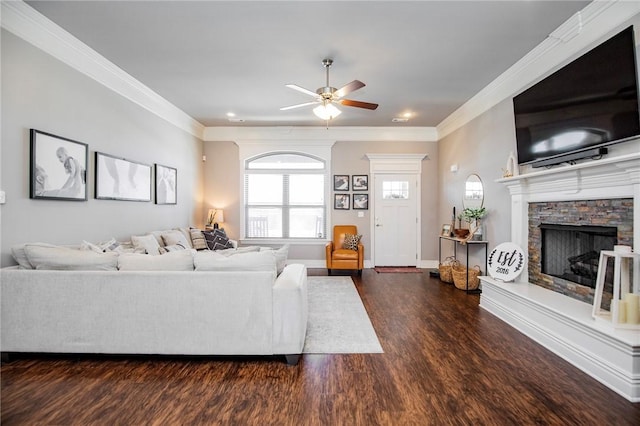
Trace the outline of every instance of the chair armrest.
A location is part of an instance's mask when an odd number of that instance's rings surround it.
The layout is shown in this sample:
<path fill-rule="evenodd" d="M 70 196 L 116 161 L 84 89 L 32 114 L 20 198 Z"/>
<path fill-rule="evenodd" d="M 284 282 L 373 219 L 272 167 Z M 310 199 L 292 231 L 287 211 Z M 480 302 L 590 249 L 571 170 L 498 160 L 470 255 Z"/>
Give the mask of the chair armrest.
<path fill-rule="evenodd" d="M 326 267 L 331 270 L 332 264 L 332 263 L 333 242 L 328 243 L 326 244 L 325 249 L 326 263 Z"/>

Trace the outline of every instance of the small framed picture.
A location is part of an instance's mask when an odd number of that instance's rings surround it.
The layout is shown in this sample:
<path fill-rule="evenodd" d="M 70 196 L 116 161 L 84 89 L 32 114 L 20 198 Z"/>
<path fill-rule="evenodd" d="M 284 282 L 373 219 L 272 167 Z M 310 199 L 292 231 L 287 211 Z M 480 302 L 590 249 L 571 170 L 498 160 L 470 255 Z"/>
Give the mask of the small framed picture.
<path fill-rule="evenodd" d="M 445 236 L 446 237 L 450 236 L 451 230 L 451 225 L 449 224 L 443 224 L 442 227 L 441 236 Z"/>
<path fill-rule="evenodd" d="M 367 191 L 368 189 L 368 175 L 353 175 L 352 178 L 352 190 L 355 191 Z"/>
<path fill-rule="evenodd" d="M 368 208 L 368 194 L 354 194 L 352 195 L 353 199 L 353 209 L 356 210 L 367 210 Z"/>
<path fill-rule="evenodd" d="M 349 210 L 350 208 L 350 198 L 349 194 L 334 194 L 334 209 L 341 210 Z"/>
<path fill-rule="evenodd" d="M 349 191 L 349 175 L 334 175 L 334 191 Z"/>
<path fill-rule="evenodd" d="M 159 164 L 155 164 L 155 204 L 177 204 L 177 169 Z"/>
<path fill-rule="evenodd" d="M 117 157 L 99 152 L 95 152 L 95 199 L 138 201 L 147 202 L 151 201 L 151 166 L 147 164 L 137 162 Z"/>
<path fill-rule="evenodd" d="M 30 129 L 30 147 L 31 151 L 30 166 L 30 198 L 35 199 L 65 200 L 74 201 L 83 201 L 87 200 L 86 172 L 88 163 L 88 145 L 80 142 L 36 130 Z"/>

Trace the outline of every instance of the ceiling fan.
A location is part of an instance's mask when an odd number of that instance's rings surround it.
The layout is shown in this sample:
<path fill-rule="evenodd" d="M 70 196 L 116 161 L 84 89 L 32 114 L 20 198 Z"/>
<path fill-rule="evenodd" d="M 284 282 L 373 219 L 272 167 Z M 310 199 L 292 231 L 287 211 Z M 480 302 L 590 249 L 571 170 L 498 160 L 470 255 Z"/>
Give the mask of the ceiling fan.
<path fill-rule="evenodd" d="M 319 88 L 314 92 L 294 84 L 288 84 L 285 86 L 300 92 L 314 97 L 313 101 L 280 108 L 282 111 L 306 106 L 317 105 L 313 110 L 314 114 L 323 120 L 328 121 L 338 116 L 341 112 L 333 103 L 337 103 L 342 105 L 373 110 L 377 108 L 378 104 L 371 103 L 347 99 L 342 98 L 348 94 L 365 86 L 365 84 L 358 80 L 354 80 L 339 89 L 330 86 L 329 81 L 329 69 L 333 63 L 333 59 L 324 59 L 322 62 L 326 70 L 326 85 Z"/>

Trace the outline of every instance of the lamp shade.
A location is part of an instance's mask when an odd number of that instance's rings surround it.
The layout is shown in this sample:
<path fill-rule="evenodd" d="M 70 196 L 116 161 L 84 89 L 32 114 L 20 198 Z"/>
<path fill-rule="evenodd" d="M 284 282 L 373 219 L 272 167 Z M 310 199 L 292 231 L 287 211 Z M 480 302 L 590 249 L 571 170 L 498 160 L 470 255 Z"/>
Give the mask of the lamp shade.
<path fill-rule="evenodd" d="M 337 108 L 331 103 L 325 103 L 320 105 L 313 109 L 314 114 L 321 119 L 327 121 L 331 119 L 336 117 L 341 114 L 341 111 Z"/>
<path fill-rule="evenodd" d="M 216 214 L 215 215 L 214 222 L 217 223 L 223 223 L 224 221 L 224 213 L 223 209 L 215 209 Z"/>

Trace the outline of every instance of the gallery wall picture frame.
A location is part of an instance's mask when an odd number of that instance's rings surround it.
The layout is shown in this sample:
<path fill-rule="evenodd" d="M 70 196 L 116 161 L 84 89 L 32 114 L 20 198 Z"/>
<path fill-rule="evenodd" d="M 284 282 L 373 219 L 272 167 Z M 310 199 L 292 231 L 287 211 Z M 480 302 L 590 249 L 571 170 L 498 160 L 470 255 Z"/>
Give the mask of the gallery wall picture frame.
<path fill-rule="evenodd" d="M 88 192 L 86 183 L 88 160 L 88 144 L 34 129 L 30 129 L 30 199 L 62 200 L 67 201 L 86 201 Z"/>
<path fill-rule="evenodd" d="M 333 187 L 334 191 L 349 191 L 349 175 L 334 175 L 334 183 Z"/>
<path fill-rule="evenodd" d="M 352 190 L 355 191 L 367 191 L 368 189 L 368 175 L 352 175 Z"/>
<path fill-rule="evenodd" d="M 162 205 L 173 205 L 177 204 L 177 169 L 167 166 L 162 165 L 155 163 L 155 203 Z"/>
<path fill-rule="evenodd" d="M 441 232 L 441 236 L 445 237 L 449 237 L 451 234 L 451 224 L 443 224 L 442 227 Z"/>
<path fill-rule="evenodd" d="M 339 210 L 349 210 L 350 208 L 350 198 L 349 194 L 334 194 L 334 209 Z"/>
<path fill-rule="evenodd" d="M 95 152 L 95 199 L 151 202 L 151 177 L 152 167 L 147 164 L 118 157 L 100 152 Z"/>
<path fill-rule="evenodd" d="M 351 207 L 355 210 L 368 210 L 368 194 L 352 194 L 353 202 L 353 207 Z"/>

